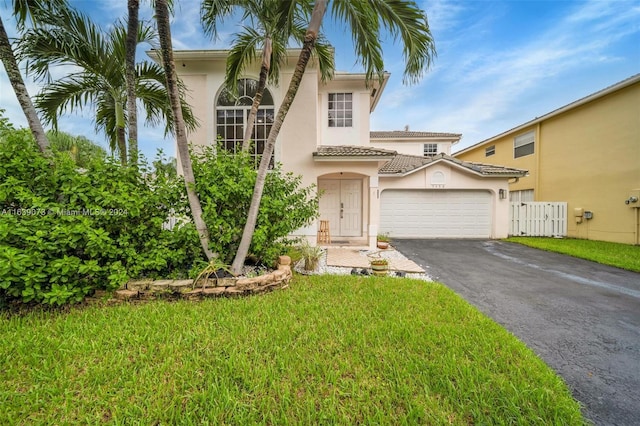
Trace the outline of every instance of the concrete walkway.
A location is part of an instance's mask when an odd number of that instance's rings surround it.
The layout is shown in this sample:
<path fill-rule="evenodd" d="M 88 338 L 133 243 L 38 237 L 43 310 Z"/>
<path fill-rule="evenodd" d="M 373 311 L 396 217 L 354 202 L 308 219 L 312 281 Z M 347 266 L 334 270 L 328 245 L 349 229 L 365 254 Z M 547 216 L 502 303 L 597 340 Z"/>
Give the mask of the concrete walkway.
<path fill-rule="evenodd" d="M 329 247 L 327 250 L 327 266 L 350 268 L 370 268 L 370 260 L 380 257 L 387 259 L 389 262 L 389 269 L 393 271 L 400 271 L 410 273 L 424 273 L 425 271 L 418 265 L 414 262 L 404 257 L 403 255 L 392 248 L 384 250 L 366 250 L 350 248 L 337 248 Z"/>

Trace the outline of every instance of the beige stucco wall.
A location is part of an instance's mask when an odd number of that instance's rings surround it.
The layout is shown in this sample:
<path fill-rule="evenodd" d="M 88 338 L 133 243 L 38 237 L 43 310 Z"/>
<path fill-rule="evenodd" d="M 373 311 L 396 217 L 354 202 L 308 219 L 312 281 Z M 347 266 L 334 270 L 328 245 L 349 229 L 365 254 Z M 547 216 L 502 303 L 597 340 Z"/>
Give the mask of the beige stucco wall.
<path fill-rule="evenodd" d="M 370 91 L 366 87 L 363 79 L 359 80 L 348 79 L 350 80 L 335 80 L 329 81 L 325 84 L 320 84 L 317 97 L 318 119 L 319 126 L 318 137 L 318 145 L 348 145 L 369 146 L 370 102 Z M 353 93 L 353 127 L 328 127 L 328 97 L 329 93 Z"/>
<path fill-rule="evenodd" d="M 362 76 L 343 75 L 326 84 L 319 83 L 317 70 L 311 63 L 302 80 L 299 90 L 281 130 L 275 147 L 275 160 L 283 163 L 284 170 L 302 176 L 302 184 L 306 186 L 318 183 L 318 178 L 361 178 L 363 192 L 362 231 L 361 240 L 370 246 L 374 246 L 379 223 L 381 189 L 394 187 L 409 188 L 430 188 L 429 174 L 437 170 L 445 170 L 447 177 L 446 189 L 479 189 L 489 191 L 493 196 L 493 238 L 500 238 L 506 235 L 508 227 L 508 202 L 498 199 L 496 191 L 507 186 L 506 179 L 486 179 L 442 164 L 438 164 L 403 178 L 378 178 L 378 170 L 382 163 L 375 161 L 314 161 L 312 154 L 319 145 L 370 145 L 369 134 L 371 96 Z M 205 52 L 196 58 L 178 58 L 176 62 L 178 71 L 188 90 L 188 99 L 201 126 L 189 135 L 189 141 L 196 145 L 208 145 L 216 140 L 215 117 L 215 104 L 218 93 L 222 90 L 226 58 Z M 353 92 L 353 128 L 328 128 L 328 94 L 333 92 Z M 274 99 L 276 112 L 280 105 L 292 76 L 295 60 L 282 69 L 279 86 L 267 86 Z M 378 144 L 380 148 L 392 149 L 407 154 L 422 155 L 422 142 L 410 144 L 399 142 Z M 297 231 L 293 235 L 304 236 L 314 243 L 317 231 L 317 223 Z M 258 66 L 246 70 L 244 77 L 258 79 Z M 439 151 L 450 152 L 450 143 L 439 141 Z"/>
<path fill-rule="evenodd" d="M 360 237 L 349 238 L 355 241 L 362 241 L 364 245 L 375 247 L 379 219 L 378 174 L 379 163 L 374 161 L 340 161 L 336 162 L 318 161 L 313 161 L 303 175 L 305 179 L 314 178 L 313 184 L 317 184 L 319 179 L 360 179 L 362 183 L 362 233 Z M 305 237 L 311 244 L 315 244 L 320 219 L 313 224 L 295 231 L 292 235 L 296 237 Z"/>
<path fill-rule="evenodd" d="M 640 190 L 640 82 L 584 104 L 566 111 L 518 132 L 508 134 L 501 138 L 456 156 L 464 160 L 490 162 L 529 170 L 530 175 L 511 185 L 509 190 L 534 189 L 535 201 L 567 201 L 569 210 L 568 236 L 572 237 L 635 244 L 640 243 L 638 233 L 638 210 L 623 203 L 636 190 Z M 513 137 L 530 129 L 537 130 L 535 154 L 513 159 Z M 573 208 L 582 208 L 593 212 L 593 219 L 576 223 L 573 214 Z M 485 147 L 496 144 L 496 155 L 485 158 Z"/>
<path fill-rule="evenodd" d="M 500 189 L 507 190 L 508 184 L 505 178 L 484 178 L 445 162 L 440 162 L 404 177 L 381 177 L 379 187 L 381 192 L 387 189 L 423 189 L 436 191 L 447 190 L 485 190 L 491 194 L 492 202 L 492 225 L 491 238 L 507 238 L 509 226 L 508 218 L 509 214 L 509 200 L 500 200 L 498 195 Z M 445 175 L 445 184 L 434 186 L 431 183 L 433 174 L 439 172 Z"/>
<path fill-rule="evenodd" d="M 276 160 L 283 163 L 284 170 L 295 174 L 302 175 L 303 184 L 306 186 L 317 183 L 315 173 L 309 173 L 314 167 L 312 154 L 316 149 L 316 136 L 318 132 L 317 111 L 317 101 L 318 96 L 317 81 L 317 74 L 311 70 L 304 75 L 297 94 L 281 129 L 276 146 Z M 281 78 L 281 86 L 288 87 L 292 74 L 291 72 L 285 72 Z"/>
<path fill-rule="evenodd" d="M 317 71 L 313 63 L 310 63 L 303 77 L 300 87 L 279 134 L 275 149 L 275 160 L 286 165 L 285 170 L 303 175 L 304 184 L 309 185 L 316 182 L 315 177 L 304 175 L 303 171 L 307 170 L 312 163 L 311 152 L 315 151 L 316 143 L 316 136 L 319 132 L 317 119 L 318 99 Z M 178 59 L 176 63 L 178 72 L 187 89 L 187 99 L 200 124 L 199 128 L 188 135 L 189 142 L 195 145 L 211 145 L 216 139 L 215 103 L 218 95 L 223 88 L 226 59 L 221 57 L 211 57 L 195 59 Z M 267 88 L 273 96 L 276 113 L 283 99 L 291 79 L 295 62 L 283 67 L 278 86 L 268 85 Z M 243 77 L 258 80 L 260 68 L 256 65 L 247 68 Z"/>

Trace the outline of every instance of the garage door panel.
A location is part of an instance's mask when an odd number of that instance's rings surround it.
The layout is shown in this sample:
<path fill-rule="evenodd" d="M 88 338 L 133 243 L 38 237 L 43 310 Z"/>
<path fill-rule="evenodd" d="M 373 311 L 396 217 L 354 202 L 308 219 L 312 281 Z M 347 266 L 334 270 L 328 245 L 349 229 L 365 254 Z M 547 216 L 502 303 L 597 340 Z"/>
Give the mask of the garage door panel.
<path fill-rule="evenodd" d="M 381 195 L 381 231 L 397 238 L 489 238 L 491 233 L 491 195 L 486 191 L 420 190 L 384 190 Z"/>

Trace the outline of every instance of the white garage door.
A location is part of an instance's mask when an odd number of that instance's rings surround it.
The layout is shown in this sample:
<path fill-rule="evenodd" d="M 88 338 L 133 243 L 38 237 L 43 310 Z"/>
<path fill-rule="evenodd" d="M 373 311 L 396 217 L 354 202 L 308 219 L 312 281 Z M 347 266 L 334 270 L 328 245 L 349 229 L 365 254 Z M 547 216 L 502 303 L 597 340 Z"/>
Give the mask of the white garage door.
<path fill-rule="evenodd" d="M 491 195 L 488 191 L 424 190 L 384 190 L 381 195 L 381 232 L 397 238 L 489 238 L 491 234 Z"/>

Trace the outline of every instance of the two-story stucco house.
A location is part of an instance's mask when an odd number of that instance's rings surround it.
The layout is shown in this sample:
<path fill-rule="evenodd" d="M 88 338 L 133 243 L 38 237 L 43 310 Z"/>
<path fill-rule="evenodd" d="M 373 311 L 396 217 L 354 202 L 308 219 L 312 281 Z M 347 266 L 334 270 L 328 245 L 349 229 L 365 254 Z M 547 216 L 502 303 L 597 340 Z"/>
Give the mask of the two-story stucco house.
<path fill-rule="evenodd" d="M 508 231 L 508 201 L 505 196 L 509 179 L 525 176 L 524 170 L 459 161 L 451 157 L 451 146 L 461 138 L 460 134 L 405 131 L 370 132 L 370 115 L 380 100 L 390 75 L 367 86 L 364 74 L 336 72 L 332 81 L 322 84 L 317 68 L 310 62 L 303 78 L 297 95 L 277 139 L 273 160 L 282 163 L 285 170 L 302 176 L 304 185 L 315 184 L 321 192 L 320 219 L 329 221 L 332 242 L 374 246 L 377 234 L 386 233 L 393 237 L 472 238 L 505 238 Z M 227 51 L 215 50 L 175 51 L 176 67 L 189 92 L 188 99 L 201 126 L 188 137 L 194 145 L 213 144 L 219 136 L 227 149 L 236 150 L 240 147 L 259 72 L 258 66 L 247 70 L 244 78 L 239 81 L 239 96 L 233 97 L 223 86 Z M 282 68 L 279 87 L 268 86 L 262 101 L 253 134 L 255 155 L 261 154 L 275 114 L 287 89 L 299 51 L 291 49 L 289 63 Z M 316 239 L 318 224 L 296 232 L 314 244 Z"/>
<path fill-rule="evenodd" d="M 510 184 L 510 197 L 516 202 L 566 202 L 568 207 L 567 235 L 571 237 L 640 245 L 640 74 L 631 77 L 458 152 L 454 156 L 463 161 L 488 161 L 529 170 L 529 175 Z"/>

